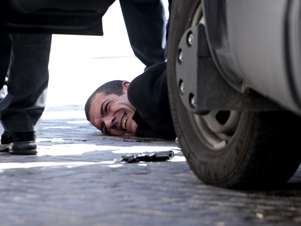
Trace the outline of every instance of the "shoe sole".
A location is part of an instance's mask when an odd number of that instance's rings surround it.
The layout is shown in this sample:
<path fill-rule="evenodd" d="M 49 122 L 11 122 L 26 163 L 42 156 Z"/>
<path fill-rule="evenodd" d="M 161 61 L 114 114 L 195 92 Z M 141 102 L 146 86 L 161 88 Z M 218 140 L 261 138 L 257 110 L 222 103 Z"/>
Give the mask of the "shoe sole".
<path fill-rule="evenodd" d="M 15 155 L 36 155 L 37 153 L 37 147 L 36 143 L 32 141 L 27 141 L 29 142 L 14 142 L 10 150 L 9 151 L 10 154 Z"/>

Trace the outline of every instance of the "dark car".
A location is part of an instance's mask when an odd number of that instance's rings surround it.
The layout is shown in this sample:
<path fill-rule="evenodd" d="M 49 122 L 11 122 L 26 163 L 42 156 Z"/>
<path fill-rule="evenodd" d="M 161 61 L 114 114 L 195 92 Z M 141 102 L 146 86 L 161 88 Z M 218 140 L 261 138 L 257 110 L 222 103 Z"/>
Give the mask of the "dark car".
<path fill-rule="evenodd" d="M 294 174 L 300 163 L 299 138 L 301 103 L 301 1 L 294 0 L 173 0 L 168 37 L 168 84 L 173 120 L 182 149 L 194 173 L 205 183 L 225 187 L 263 186 L 284 183 Z M 2 28 L 14 31 L 86 34 L 102 34 L 101 19 L 107 9 L 113 1 L 89 0 L 82 1 L 76 0 L 8 0 L 0 3 Z"/>
<path fill-rule="evenodd" d="M 102 26 L 102 17 L 108 8 L 115 0 L 86 0 L 84 1 L 74 0 L 5 0 L 0 2 L 1 18 L 1 23 L 4 28 L 11 31 L 26 32 L 41 32 L 52 33 L 75 34 L 103 35 Z"/>
<path fill-rule="evenodd" d="M 168 78 L 171 107 L 177 134 L 185 155 L 192 169 L 201 180 L 207 183 L 223 187 L 252 186 L 268 186 L 285 182 L 294 174 L 300 163 L 300 147 L 299 138 L 301 103 L 301 2 L 297 0 L 178 0 L 174 1 L 169 33 Z"/>

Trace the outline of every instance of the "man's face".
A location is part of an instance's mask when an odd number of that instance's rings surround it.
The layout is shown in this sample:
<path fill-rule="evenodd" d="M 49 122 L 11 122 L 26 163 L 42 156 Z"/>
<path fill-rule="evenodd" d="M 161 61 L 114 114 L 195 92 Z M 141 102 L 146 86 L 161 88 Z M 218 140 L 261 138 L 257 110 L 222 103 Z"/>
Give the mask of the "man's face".
<path fill-rule="evenodd" d="M 110 94 L 100 93 L 96 94 L 92 100 L 90 109 L 89 113 L 90 121 L 94 126 L 100 130 L 105 134 L 117 136 L 131 136 L 135 135 L 137 126 L 136 122 L 133 119 L 135 109 L 128 100 L 127 96 L 127 92 L 128 82 L 124 87 L 124 93 L 120 96 L 114 94 Z"/>

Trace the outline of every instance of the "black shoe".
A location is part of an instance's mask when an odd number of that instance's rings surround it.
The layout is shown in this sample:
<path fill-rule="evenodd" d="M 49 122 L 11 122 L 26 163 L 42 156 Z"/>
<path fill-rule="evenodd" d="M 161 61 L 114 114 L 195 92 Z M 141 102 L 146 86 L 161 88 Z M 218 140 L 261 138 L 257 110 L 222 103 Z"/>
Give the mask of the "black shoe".
<path fill-rule="evenodd" d="M 35 136 L 34 132 L 27 132 L 9 133 L 5 131 L 2 135 L 1 138 L 1 144 L 3 147 L 3 150 L 5 150 L 14 155 L 36 155 L 37 153 L 37 146 L 35 140 Z M 5 145 L 8 149 L 4 149 Z"/>
<path fill-rule="evenodd" d="M 12 144 L 12 137 L 7 131 L 3 131 L 5 132 L 1 135 L 0 153 L 1 152 L 9 152 L 10 148 L 11 150 Z"/>
<path fill-rule="evenodd" d="M 12 146 L 9 152 L 14 155 L 36 155 L 37 153 L 37 146 L 35 141 L 33 140 L 31 141 L 23 141 L 13 142 Z"/>

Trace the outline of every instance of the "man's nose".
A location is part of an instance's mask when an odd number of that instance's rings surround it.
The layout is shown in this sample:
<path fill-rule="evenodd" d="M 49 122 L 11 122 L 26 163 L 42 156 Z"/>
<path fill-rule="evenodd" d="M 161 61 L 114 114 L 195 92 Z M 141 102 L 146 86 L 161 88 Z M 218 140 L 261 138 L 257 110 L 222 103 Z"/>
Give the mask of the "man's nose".
<path fill-rule="evenodd" d="M 107 129 L 113 128 L 111 127 L 113 126 L 115 121 L 116 121 L 116 118 L 114 117 L 115 116 L 109 115 L 105 117 L 104 118 L 103 120 L 104 122 Z"/>
<path fill-rule="evenodd" d="M 112 116 L 107 116 L 103 118 L 103 121 L 106 127 L 106 128 L 110 128 L 112 120 Z"/>

